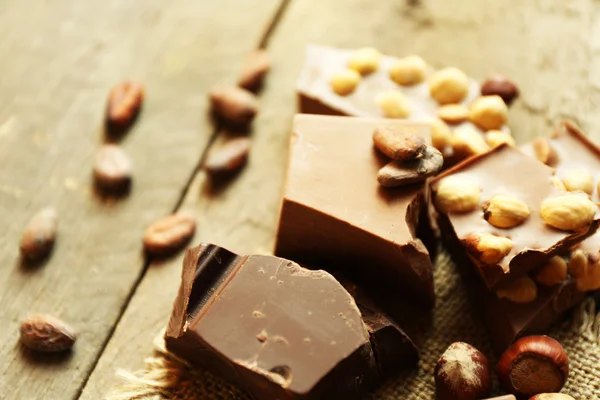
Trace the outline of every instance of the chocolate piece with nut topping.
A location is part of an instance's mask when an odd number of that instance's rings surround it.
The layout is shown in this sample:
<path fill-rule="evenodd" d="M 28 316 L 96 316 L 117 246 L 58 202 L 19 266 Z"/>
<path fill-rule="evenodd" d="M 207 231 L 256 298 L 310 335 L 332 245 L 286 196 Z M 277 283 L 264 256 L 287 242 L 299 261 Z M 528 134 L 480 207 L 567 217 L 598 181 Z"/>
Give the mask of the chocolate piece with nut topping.
<path fill-rule="evenodd" d="M 246 388 L 256 399 L 319 399 L 332 398 L 359 399 L 379 381 L 378 372 L 367 329 L 362 320 L 360 312 L 350 294 L 328 272 L 308 270 L 291 261 L 273 256 L 240 256 L 220 247 L 208 244 L 203 244 L 187 251 L 183 266 L 182 281 L 165 336 L 166 346 L 172 353 Z"/>
<path fill-rule="evenodd" d="M 373 147 L 372 134 L 375 128 L 383 126 L 399 129 L 411 127 L 430 144 L 430 133 L 427 125 L 393 120 L 349 118 L 323 116 L 297 115 L 294 120 L 294 129 L 291 139 L 291 152 L 277 237 L 276 254 L 305 263 L 327 266 L 330 270 L 338 270 L 367 284 L 402 295 L 424 307 L 431 307 L 434 303 L 432 267 L 428 251 L 417 236 L 417 231 L 428 232 L 427 218 L 422 215 L 421 206 L 424 202 L 423 183 L 392 189 L 382 188 L 377 181 L 377 172 L 388 161 Z M 421 237 L 432 236 L 425 233 Z"/>
<path fill-rule="evenodd" d="M 547 224 L 553 220 L 546 215 L 563 215 L 565 210 L 571 210 L 571 198 L 559 197 L 565 195 L 554 183 L 554 174 L 552 168 L 538 162 L 511 146 L 503 145 L 487 153 L 467 160 L 432 180 L 431 185 L 432 199 L 447 230 L 446 235 L 455 236 L 461 241 L 461 247 L 470 247 L 469 238 L 483 234 L 506 238 L 511 241 L 510 249 L 496 262 L 487 263 L 479 255 L 499 253 L 500 249 L 492 248 L 496 241 L 484 249 L 478 242 L 477 252 L 472 252 L 469 256 L 476 270 L 489 288 L 497 288 L 525 275 L 549 261 L 552 256 L 565 251 L 593 234 L 600 224 L 600 214 L 592 203 L 584 199 L 575 205 L 583 204 L 584 219 L 579 214 L 567 215 L 565 219 L 574 218 L 585 223 L 576 231 L 567 231 L 556 229 Z M 458 207 L 468 200 L 460 197 L 460 188 L 452 192 L 441 190 L 447 182 L 460 180 L 478 188 L 480 192 L 473 192 L 469 185 L 469 193 L 481 194 L 474 200 L 476 207 L 465 212 L 446 212 L 450 205 Z M 508 196 L 516 201 L 500 201 L 494 209 L 502 211 L 506 223 L 511 222 L 510 228 L 505 228 L 489 215 L 490 208 L 485 204 L 498 195 Z M 531 211 L 528 216 L 524 209 L 525 205 Z M 568 203 L 562 208 L 561 200 Z M 548 207 L 547 199 L 553 199 Z M 588 215 L 590 206 L 594 210 Z M 511 218 L 517 218 L 517 225 Z"/>

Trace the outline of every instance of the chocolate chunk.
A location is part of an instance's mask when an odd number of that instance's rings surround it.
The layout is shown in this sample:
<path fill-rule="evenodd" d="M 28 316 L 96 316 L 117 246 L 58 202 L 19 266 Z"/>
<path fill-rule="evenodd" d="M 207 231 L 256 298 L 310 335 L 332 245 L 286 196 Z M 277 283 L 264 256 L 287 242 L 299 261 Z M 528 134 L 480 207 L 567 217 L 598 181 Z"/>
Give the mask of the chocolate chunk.
<path fill-rule="evenodd" d="M 361 313 L 364 322 L 367 327 L 378 368 L 380 376 L 385 379 L 395 376 L 401 371 L 416 364 L 419 359 L 418 351 L 414 343 L 408 335 L 378 307 L 365 291 L 360 288 L 354 283 L 348 279 L 336 274 L 335 277 L 353 297 Z"/>
<path fill-rule="evenodd" d="M 369 339 L 369 334 L 362 320 L 360 312 L 350 294 L 328 272 L 307 270 L 288 260 L 272 256 L 238 256 L 222 248 L 207 243 L 187 250 L 183 266 L 182 281 L 165 336 L 166 346 L 172 353 L 246 388 L 256 399 L 321 399 L 330 398 L 359 399 L 378 382 L 377 367 Z"/>
<path fill-rule="evenodd" d="M 380 184 L 385 187 L 397 187 L 424 181 L 425 179 L 434 175 L 441 170 L 443 163 L 443 156 L 438 150 L 431 146 L 427 146 L 421 158 L 419 158 L 409 161 L 393 161 L 386 165 L 378 172 L 377 179 Z"/>
<path fill-rule="evenodd" d="M 332 271 L 338 270 L 384 291 L 389 290 L 425 307 L 431 307 L 434 303 L 432 267 L 428 252 L 415 234 L 422 224 L 427 224 L 426 219 L 421 218 L 421 204 L 424 200 L 423 185 L 416 185 L 396 190 L 383 190 L 374 177 L 385 161 L 372 145 L 372 133 L 375 128 L 384 125 L 403 130 L 408 124 L 402 121 L 299 115 L 295 117 L 291 145 L 291 154 L 277 237 L 276 254 L 305 263 L 325 266 Z M 430 133 L 426 125 L 408 123 L 415 129 L 430 143 Z"/>
<path fill-rule="evenodd" d="M 600 223 L 600 213 L 596 212 L 591 223 L 578 231 L 562 231 L 548 226 L 539 211 L 546 199 L 559 197 L 562 193 L 553 183 L 554 173 L 552 169 L 527 156 L 517 149 L 505 144 L 485 154 L 471 158 L 432 180 L 431 185 L 431 195 L 441 219 L 445 219 L 451 230 L 461 241 L 461 247 L 468 246 L 473 235 L 486 238 L 485 243 L 479 241 L 477 250 L 480 257 L 475 255 L 471 258 L 477 270 L 489 288 L 495 288 L 525 275 L 549 261 L 552 256 L 565 251 L 594 233 Z M 486 220 L 483 205 L 492 198 L 501 195 L 507 196 L 525 204 L 530 210 L 534 210 L 525 221 L 509 229 L 500 229 Z M 447 212 L 450 205 L 455 205 L 457 210 L 463 208 L 462 212 Z M 451 181 L 454 188 L 451 192 L 445 189 L 444 185 L 448 186 Z M 476 207 L 471 210 L 463 207 L 473 203 Z M 506 241 L 510 242 L 510 246 L 506 246 Z M 474 185 L 476 192 L 470 187 Z"/>

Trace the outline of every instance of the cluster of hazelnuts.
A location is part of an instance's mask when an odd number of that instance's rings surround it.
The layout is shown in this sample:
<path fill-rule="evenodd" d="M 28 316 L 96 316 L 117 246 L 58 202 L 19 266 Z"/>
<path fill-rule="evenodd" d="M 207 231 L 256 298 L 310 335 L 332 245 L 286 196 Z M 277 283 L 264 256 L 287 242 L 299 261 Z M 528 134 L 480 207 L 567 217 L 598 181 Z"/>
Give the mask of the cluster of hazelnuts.
<path fill-rule="evenodd" d="M 569 370 L 568 356 L 559 342 L 552 338 L 543 335 L 522 337 L 504 352 L 498 363 L 497 374 L 500 384 L 510 395 L 499 397 L 495 399 L 552 400 L 575 400 L 570 396 L 558 393 L 566 382 Z M 439 360 L 435 368 L 436 400 L 477 400 L 485 398 L 489 395 L 491 388 L 491 374 L 488 360 L 485 355 L 471 345 L 461 342 L 456 342 L 449 346 Z"/>

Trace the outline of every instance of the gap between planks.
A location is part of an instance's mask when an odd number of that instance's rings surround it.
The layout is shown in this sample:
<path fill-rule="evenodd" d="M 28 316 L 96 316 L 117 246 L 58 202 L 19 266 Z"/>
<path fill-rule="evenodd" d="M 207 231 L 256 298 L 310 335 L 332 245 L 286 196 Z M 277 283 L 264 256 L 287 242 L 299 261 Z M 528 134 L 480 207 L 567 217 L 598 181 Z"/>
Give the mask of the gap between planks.
<path fill-rule="evenodd" d="M 79 400 L 86 386 L 106 348 L 113 337 L 116 330 L 122 318 L 137 290 L 144 278 L 148 269 L 152 262 L 152 258 L 146 258 L 140 273 L 133 285 L 127 297 L 120 308 L 118 316 L 101 346 L 85 378 L 79 387 L 73 398 Z M 217 124 L 201 153 L 198 161 L 190 173 L 188 178 L 171 212 L 176 213 L 182 205 L 191 187 L 193 182 L 200 171 L 205 161 L 210 149 L 218 137 L 222 127 Z M 281 2 L 270 19 L 261 36 L 257 48 L 260 49 L 267 49 L 270 37 L 271 38 L 280 22 L 283 18 L 288 7 L 292 0 L 281 0 Z"/>

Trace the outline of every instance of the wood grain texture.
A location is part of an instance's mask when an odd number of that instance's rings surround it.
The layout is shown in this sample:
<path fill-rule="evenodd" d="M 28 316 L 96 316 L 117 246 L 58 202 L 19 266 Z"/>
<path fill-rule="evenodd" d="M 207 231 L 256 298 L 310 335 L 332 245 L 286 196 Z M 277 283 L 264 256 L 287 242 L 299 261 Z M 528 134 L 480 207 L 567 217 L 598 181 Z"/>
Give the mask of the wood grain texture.
<path fill-rule="evenodd" d="M 0 79 L 0 224 L 3 234 L 0 256 L 0 395 L 2 399 L 66 399 L 75 397 L 86 379 L 144 266 L 141 239 L 145 226 L 173 209 L 213 130 L 207 114 L 206 92 L 217 82 L 238 69 L 245 54 L 260 41 L 260 33 L 278 1 L 222 0 L 217 2 L 184 0 L 139 2 L 118 0 L 88 1 L 58 0 L 54 1 L 36 0 L 31 2 L 7 1 L 0 8 L 0 53 L 2 72 Z M 102 127 L 106 96 L 111 86 L 124 78 L 136 78 L 146 84 L 147 98 L 137 124 L 121 143 L 133 161 L 134 177 L 131 195 L 117 201 L 103 201 L 92 191 L 91 172 L 94 154 L 104 139 Z M 62 318 L 78 330 L 79 336 L 73 353 L 56 357 L 39 357 L 23 350 L 18 341 L 18 323 L 28 312 L 45 312 Z M 58 240 L 49 262 L 36 268 L 22 268 L 18 258 L 18 241 L 29 218 L 45 205 L 54 205 L 58 213 Z"/>
<path fill-rule="evenodd" d="M 261 112 L 254 126 L 254 142 L 247 168 L 225 189 L 215 192 L 207 189 L 207 179 L 203 172 L 199 174 L 182 207 L 198 214 L 199 228 L 193 243 L 211 241 L 237 252 L 269 251 L 273 244 L 283 183 L 291 119 L 296 110 L 294 85 L 303 62 L 305 45 L 312 43 L 352 48 L 374 45 L 387 54 L 398 55 L 419 54 L 436 67 L 455 65 L 479 80 L 494 72 L 506 74 L 519 84 L 522 94 L 510 111 L 511 125 L 518 142 L 522 143 L 535 136 L 549 133 L 552 125 L 561 118 L 568 117 L 578 121 L 595 135 L 600 124 L 597 97 L 600 80 L 593 67 L 598 64 L 600 22 L 597 3 L 590 0 L 541 0 L 529 2 L 515 2 L 511 0 L 433 0 L 411 1 L 383 0 L 375 2 L 368 0 L 293 0 L 269 43 L 268 49 L 273 61 L 273 68 L 267 78 L 267 86 L 261 96 Z M 151 354 L 151 340 L 165 326 L 179 282 L 181 261 L 181 257 L 149 270 L 118 327 L 83 398 L 93 399 L 99 388 L 113 381 L 114 368 L 141 369 L 143 358 Z"/>

